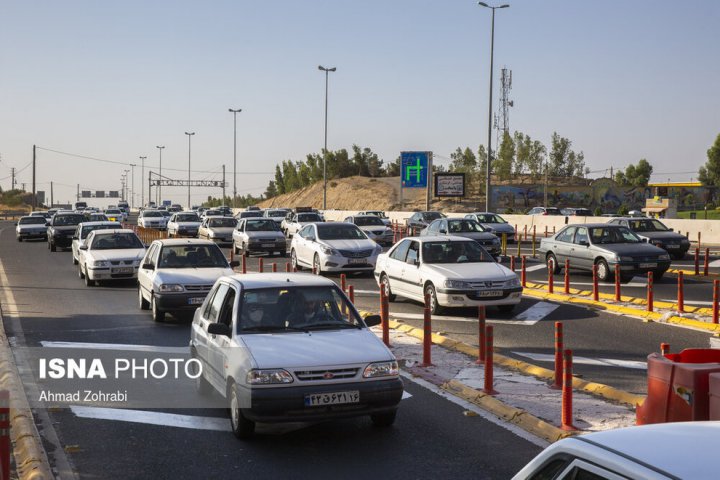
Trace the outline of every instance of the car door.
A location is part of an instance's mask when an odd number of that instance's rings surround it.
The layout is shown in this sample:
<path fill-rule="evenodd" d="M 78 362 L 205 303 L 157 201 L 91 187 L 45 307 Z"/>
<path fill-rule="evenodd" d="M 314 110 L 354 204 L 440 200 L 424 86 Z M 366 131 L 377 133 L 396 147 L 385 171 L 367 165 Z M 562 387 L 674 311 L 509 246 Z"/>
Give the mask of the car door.
<path fill-rule="evenodd" d="M 177 226 L 176 222 L 177 214 L 173 214 L 170 218 L 167 225 L 168 233 L 168 235 L 172 233 L 174 235 L 177 231 Z"/>
<path fill-rule="evenodd" d="M 401 284 L 402 284 L 407 296 L 417 299 L 422 299 L 423 295 L 423 287 L 421 279 L 420 260 L 420 242 L 415 240 L 410 242 L 405 261 L 401 274 Z"/>
<path fill-rule="evenodd" d="M 392 292 L 399 294 L 406 294 L 406 289 L 402 282 L 402 273 L 405 267 L 405 261 L 411 241 L 412 240 L 404 239 L 389 253 L 385 269 L 385 274 L 387 275 L 390 282 Z"/>
<path fill-rule="evenodd" d="M 564 266 L 565 260 L 571 258 L 572 249 L 574 249 L 573 238 L 576 231 L 577 227 L 573 226 L 569 226 L 562 231 L 558 233 L 554 240 L 553 252 L 560 266 Z M 572 259 L 570 264 L 574 265 Z"/>
<path fill-rule="evenodd" d="M 223 350 L 229 346 L 229 338 L 223 335 L 211 334 L 207 333 L 207 345 L 206 366 L 208 375 L 206 379 L 220 391 L 224 390 L 225 374 L 224 362 L 225 358 L 225 353 Z M 212 299 L 208 303 L 203 312 L 203 317 L 206 322 L 205 326 L 205 333 L 211 323 L 227 323 L 228 308 L 233 308 L 235 297 L 235 290 L 226 283 L 222 282 L 218 284 Z"/>
<path fill-rule="evenodd" d="M 245 219 L 240 219 L 233 233 L 233 240 L 234 246 L 242 245 L 245 240 Z"/>
<path fill-rule="evenodd" d="M 160 248 L 160 244 L 153 242 L 147 252 L 140 265 L 138 272 L 138 284 L 144 298 L 149 300 L 153 289 L 153 281 L 156 274 L 158 264 L 157 259 Z M 153 267 L 151 268 L 144 268 L 146 267 Z"/>
<path fill-rule="evenodd" d="M 593 260 L 591 250 L 589 246 L 589 240 L 588 229 L 583 226 L 578 226 L 574 236 L 572 244 L 570 247 L 570 252 L 569 256 L 571 268 L 579 268 L 585 270 L 589 270 L 592 268 Z"/>
<path fill-rule="evenodd" d="M 302 258 L 302 262 L 308 265 L 312 265 L 314 254 L 315 256 L 317 245 L 317 234 L 314 225 L 307 225 L 298 232 L 298 243 L 300 250 L 300 255 Z"/>

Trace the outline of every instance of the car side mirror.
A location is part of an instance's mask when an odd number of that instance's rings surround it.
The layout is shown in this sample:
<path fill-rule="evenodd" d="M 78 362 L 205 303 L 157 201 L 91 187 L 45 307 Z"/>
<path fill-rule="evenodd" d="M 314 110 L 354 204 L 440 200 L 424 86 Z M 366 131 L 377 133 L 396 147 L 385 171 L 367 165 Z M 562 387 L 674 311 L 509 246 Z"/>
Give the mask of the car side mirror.
<path fill-rule="evenodd" d="M 78 249 L 83 250 L 88 250 L 88 246 L 86 245 L 82 245 L 78 247 L 80 248 Z"/>
<path fill-rule="evenodd" d="M 648 243 L 648 239 L 647 238 L 643 238 L 641 239 L 643 243 Z"/>
<path fill-rule="evenodd" d="M 669 231 L 674 232 L 674 229 L 672 228 L 670 228 Z"/>
<path fill-rule="evenodd" d="M 589 242 L 587 241 L 580 241 L 577 243 L 582 246 L 589 247 Z"/>
<path fill-rule="evenodd" d="M 234 260 L 229 263 L 231 268 L 235 268 L 240 266 L 240 261 Z"/>
<path fill-rule="evenodd" d="M 79 237 L 77 236 L 73 236 L 72 239 L 75 240 L 79 240 Z"/>
<path fill-rule="evenodd" d="M 441 234 L 447 234 L 447 230 L 445 229 L 440 229 L 439 232 Z"/>
<path fill-rule="evenodd" d="M 364 320 L 365 324 L 369 327 L 380 325 L 382 321 L 380 315 L 370 315 L 364 318 Z"/>
<path fill-rule="evenodd" d="M 154 270 L 155 268 L 153 264 L 151 263 L 145 263 L 142 265 L 142 269 L 149 270 Z"/>
<path fill-rule="evenodd" d="M 215 335 L 221 335 L 229 337 L 231 336 L 231 330 L 229 326 L 225 324 L 219 323 L 212 323 L 208 325 L 208 333 Z"/>

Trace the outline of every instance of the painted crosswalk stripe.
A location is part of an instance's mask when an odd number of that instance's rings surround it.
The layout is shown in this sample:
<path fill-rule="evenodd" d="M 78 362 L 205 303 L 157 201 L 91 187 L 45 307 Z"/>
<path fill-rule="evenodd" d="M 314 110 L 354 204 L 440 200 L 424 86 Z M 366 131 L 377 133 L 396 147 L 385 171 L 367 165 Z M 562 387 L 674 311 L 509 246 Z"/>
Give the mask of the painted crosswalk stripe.
<path fill-rule="evenodd" d="M 49 348 L 62 348 L 85 349 L 110 350 L 131 351 L 157 352 L 160 353 L 189 353 L 189 347 L 172 347 L 148 345 L 119 344 L 101 343 L 67 342 L 61 341 L 41 341 L 41 346 Z"/>
<path fill-rule="evenodd" d="M 546 265 L 543 263 L 544 264 L 535 265 L 527 267 L 526 268 L 526 272 L 531 272 L 546 269 Z"/>
<path fill-rule="evenodd" d="M 514 319 L 496 319 L 488 317 L 486 323 L 513 325 L 534 325 L 545 318 L 560 305 L 544 302 L 539 302 L 517 315 Z M 477 317 L 452 316 L 442 315 L 433 315 L 431 319 L 441 321 L 466 322 L 477 323 Z M 424 314 L 408 313 L 397 313 L 393 312 L 391 316 L 399 319 L 420 320 L 424 319 Z"/>
<path fill-rule="evenodd" d="M 646 370 L 647 366 L 646 362 L 640 361 L 600 358 L 595 359 L 583 357 L 573 356 L 573 364 L 580 364 L 600 366 L 608 366 L 635 369 Z M 555 355 L 524 352 L 511 352 L 517 355 L 529 358 L 532 360 L 544 362 L 555 362 Z"/>
<path fill-rule="evenodd" d="M 102 407 L 71 406 L 70 409 L 77 417 L 93 419 L 108 420 L 163 426 L 202 430 L 225 431 L 230 431 L 230 426 L 227 418 L 194 416 L 152 411 L 107 408 Z"/>

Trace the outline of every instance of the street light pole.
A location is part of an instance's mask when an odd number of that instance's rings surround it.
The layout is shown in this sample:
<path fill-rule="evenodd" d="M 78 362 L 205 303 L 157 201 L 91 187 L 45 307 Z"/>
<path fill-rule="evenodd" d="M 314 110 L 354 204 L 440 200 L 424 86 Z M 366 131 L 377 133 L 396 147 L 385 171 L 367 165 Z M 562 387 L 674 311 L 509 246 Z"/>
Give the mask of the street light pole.
<path fill-rule="evenodd" d="M 487 212 L 491 212 L 491 173 L 492 151 L 491 147 L 492 125 L 492 99 L 493 77 L 494 36 L 494 29 L 495 9 L 508 8 L 508 3 L 497 7 L 490 6 L 484 2 L 478 2 L 479 5 L 488 8 L 492 9 L 491 43 L 490 72 L 489 95 L 488 118 L 488 131 L 487 154 L 486 177 L 486 203 L 485 208 Z"/>
<path fill-rule="evenodd" d="M 237 199 L 236 176 L 236 155 L 237 135 L 236 118 L 237 114 L 243 110 L 241 109 L 231 109 L 230 107 L 229 112 L 233 113 L 234 121 L 234 137 L 233 160 L 233 207 L 237 207 Z M 224 197 L 223 202 L 224 204 Z"/>
<path fill-rule="evenodd" d="M 140 207 L 144 207 L 144 165 L 145 159 L 148 157 L 144 156 L 140 156 L 139 158 L 140 158 L 142 163 L 141 172 L 141 200 Z"/>
<path fill-rule="evenodd" d="M 323 210 L 327 209 L 327 170 L 326 166 L 327 160 L 327 130 L 328 108 L 328 80 L 329 72 L 335 72 L 337 67 L 326 68 L 320 65 L 318 69 L 325 72 L 326 81 L 325 96 L 325 106 L 324 139 L 323 162 Z"/>
<path fill-rule="evenodd" d="M 162 180 L 162 150 L 166 147 L 164 146 L 156 146 L 156 147 L 159 151 L 159 179 Z M 156 207 L 160 206 L 162 199 L 161 190 L 161 186 L 159 183 L 156 190 L 157 197 L 156 202 Z"/>
<path fill-rule="evenodd" d="M 191 189 L 190 185 L 191 177 L 191 138 L 196 132 L 185 132 L 186 135 L 188 135 L 188 184 L 187 205 L 187 209 L 190 210 L 191 208 L 191 202 L 190 195 Z"/>
<path fill-rule="evenodd" d="M 134 181 L 134 169 L 136 165 L 137 164 L 129 164 L 131 167 L 131 176 L 132 174 L 131 182 L 130 205 L 131 209 L 135 207 L 134 200 L 135 202 Z"/>

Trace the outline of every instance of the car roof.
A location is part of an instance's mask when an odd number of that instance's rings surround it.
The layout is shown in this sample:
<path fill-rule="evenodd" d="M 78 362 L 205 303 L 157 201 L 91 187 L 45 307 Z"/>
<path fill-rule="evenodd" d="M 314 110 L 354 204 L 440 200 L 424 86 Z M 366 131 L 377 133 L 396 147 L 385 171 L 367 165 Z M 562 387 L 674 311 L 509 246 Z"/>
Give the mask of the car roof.
<path fill-rule="evenodd" d="M 360 214 L 351 216 L 353 218 L 372 218 L 374 219 L 379 218 L 376 215 L 364 214 Z"/>
<path fill-rule="evenodd" d="M 154 240 L 153 243 L 157 243 L 163 246 L 191 245 L 216 245 L 214 241 L 208 240 L 204 240 L 192 238 L 174 238 L 170 239 L 162 239 Z"/>
<path fill-rule="evenodd" d="M 328 278 L 308 273 L 261 273 L 252 275 L 244 274 L 236 274 L 231 276 L 223 277 L 239 285 L 244 289 L 260 289 L 265 288 L 302 287 L 336 286 L 335 282 Z"/>
<path fill-rule="evenodd" d="M 567 227 L 572 226 L 579 227 L 579 226 L 591 228 L 603 227 L 618 228 L 622 226 L 614 224 L 613 224 L 607 223 L 575 223 L 567 225 Z"/>
<path fill-rule="evenodd" d="M 704 421 L 702 422 L 680 422 L 637 426 L 592 433 L 573 438 L 573 440 L 585 442 L 627 457 L 631 457 L 637 464 L 641 462 L 680 478 L 709 478 L 717 476 L 714 458 L 716 451 L 716 441 L 720 436 L 720 421 Z"/>
<path fill-rule="evenodd" d="M 87 226 L 108 225 L 120 225 L 120 222 L 112 221 L 93 221 L 89 222 L 82 222 L 78 225 Z"/>
<path fill-rule="evenodd" d="M 94 233 L 96 236 L 101 235 L 106 235 L 118 233 L 134 233 L 134 231 L 130 229 L 124 229 L 120 228 L 122 229 L 109 229 L 95 230 L 90 233 Z"/>
<path fill-rule="evenodd" d="M 426 236 L 422 236 L 406 237 L 401 240 L 409 239 L 414 240 L 421 242 L 427 242 L 434 241 L 438 242 L 451 241 L 473 242 L 475 241 L 466 237 L 448 235 L 430 235 Z"/>
<path fill-rule="evenodd" d="M 40 215 L 27 215 L 20 217 L 20 220 L 27 218 L 39 218 L 44 219 L 44 217 Z"/>
<path fill-rule="evenodd" d="M 625 216 L 621 217 L 613 217 L 613 220 L 631 220 L 635 221 L 640 220 L 659 220 L 654 218 L 646 217 L 640 217 Z"/>

